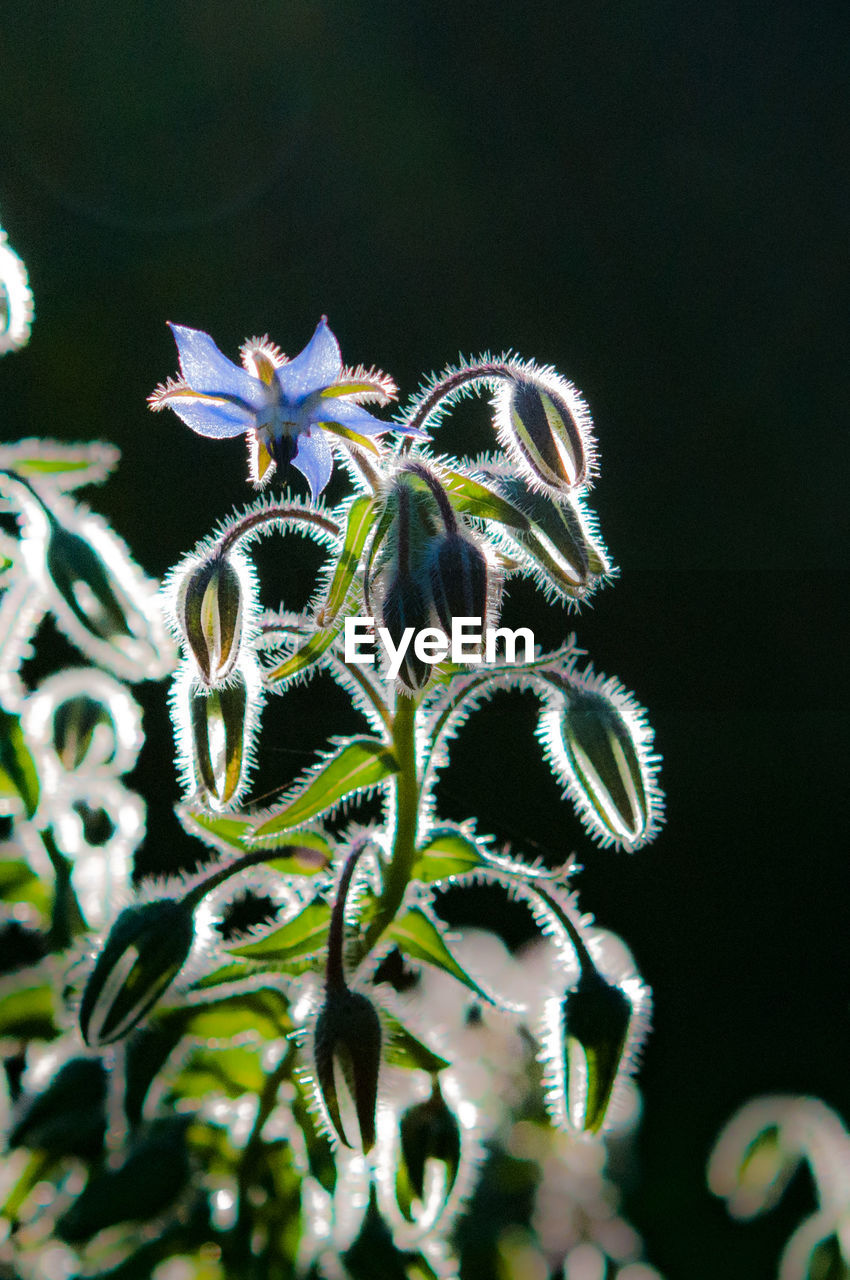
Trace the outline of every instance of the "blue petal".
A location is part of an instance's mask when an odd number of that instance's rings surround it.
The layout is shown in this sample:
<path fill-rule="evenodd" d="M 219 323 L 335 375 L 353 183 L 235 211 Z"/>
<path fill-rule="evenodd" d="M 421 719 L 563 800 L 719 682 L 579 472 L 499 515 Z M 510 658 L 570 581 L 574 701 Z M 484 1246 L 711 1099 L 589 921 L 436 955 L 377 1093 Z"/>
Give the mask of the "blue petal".
<path fill-rule="evenodd" d="M 222 438 L 240 435 L 255 425 L 255 415 L 251 410 L 229 402 L 195 399 L 174 396 L 166 402 L 169 408 L 178 415 L 185 424 L 198 434 L 209 437 Z"/>
<path fill-rule="evenodd" d="M 188 385 L 194 390 L 206 394 L 232 397 L 255 410 L 261 409 L 268 401 L 268 392 L 262 383 L 226 357 L 206 333 L 187 327 L 170 324 L 178 349 L 181 372 Z"/>
<path fill-rule="evenodd" d="M 328 327 L 326 318 L 322 317 L 308 345 L 293 359 L 276 370 L 276 377 L 284 396 L 291 400 L 300 399 L 329 385 L 339 378 L 342 367 L 340 349 L 335 337 Z"/>
<path fill-rule="evenodd" d="M 329 443 L 320 431 L 316 430 L 312 435 L 300 435 L 297 453 L 293 459 L 293 464 L 307 479 L 314 499 L 324 490 L 331 476 L 333 464 L 332 453 Z"/>
<path fill-rule="evenodd" d="M 319 401 L 310 415 L 312 421 L 335 423 L 350 429 L 364 436 L 376 435 L 396 428 L 392 423 L 380 420 L 358 405 L 333 397 Z"/>

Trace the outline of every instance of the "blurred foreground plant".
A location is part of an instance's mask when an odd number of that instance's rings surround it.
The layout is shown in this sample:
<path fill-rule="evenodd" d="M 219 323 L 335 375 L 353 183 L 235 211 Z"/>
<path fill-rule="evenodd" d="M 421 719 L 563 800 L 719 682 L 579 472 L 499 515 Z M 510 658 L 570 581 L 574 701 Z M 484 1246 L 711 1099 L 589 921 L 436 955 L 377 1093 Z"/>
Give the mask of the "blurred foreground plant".
<path fill-rule="evenodd" d="M 579 604 L 614 573 L 585 500 L 597 463 L 588 410 L 575 388 L 555 372 L 511 357 L 474 360 L 435 378 L 394 421 L 378 419 L 360 406 L 393 398 L 394 384 L 374 369 L 346 368 L 325 320 L 293 362 L 265 339 L 245 344 L 242 367 L 228 361 L 205 333 L 174 326 L 182 373 L 152 397 L 204 436 L 248 434 L 253 482 L 287 486 L 230 517 L 172 570 L 159 599 L 182 652 L 171 693 L 185 829 L 205 846 L 202 870 L 130 889 L 131 855 L 144 834 L 144 808 L 120 783 L 142 741 L 138 711 L 125 685 L 174 668 L 151 586 L 105 523 L 70 498 L 76 485 L 102 481 L 117 457 L 108 447 L 25 442 L 0 449 L 0 495 L 15 527 L 4 534 L 0 619 L 0 788 L 8 817 L 1 886 L 13 956 L 0 997 L 0 1030 L 11 1108 L 3 1206 L 9 1262 L 21 1276 L 267 1278 L 456 1276 L 458 1254 L 506 1278 L 566 1264 L 566 1273 L 650 1280 L 637 1237 L 616 1214 L 600 1134 L 622 1132 L 636 1109 L 630 1078 L 647 1028 L 650 997 L 622 943 L 582 914 L 569 884 L 573 861 L 547 871 L 438 813 L 436 791 L 458 730 L 499 689 L 530 691 L 540 701 L 539 746 L 594 841 L 632 851 L 651 840 L 663 819 L 651 733 L 643 710 L 618 682 L 582 665 L 574 639 L 545 654 L 525 629 L 500 626 L 506 580 L 528 575 L 553 602 Z M 264 701 L 321 672 L 339 684 L 365 722 L 361 734 L 332 739 L 324 756 L 269 808 L 249 800 Z M 260 537 L 296 533 L 315 539 L 327 557 L 309 609 L 263 609 L 251 548 Z M 471 461 L 436 452 L 426 433 L 465 391 L 491 390 L 500 451 Z M 30 688 L 26 664 L 45 615 L 97 666 L 61 672 Z M 482 890 L 525 904 L 539 940 L 523 957 L 508 957 Z M 449 932 L 440 910 L 447 890 L 467 895 L 478 932 L 464 937 Z M 322 502 L 336 458 L 349 488 L 331 507 Z M 309 498 L 297 496 L 292 466 L 307 480 Z M 515 1192 L 499 1191 L 507 1167 Z"/>
<path fill-rule="evenodd" d="M 850 1275 L 850 1134 L 836 1113 L 814 1098 L 787 1096 L 767 1096 L 748 1103 L 728 1122 L 716 1143 L 708 1168 L 709 1185 L 715 1194 L 727 1200 L 729 1212 L 736 1218 L 751 1219 L 775 1206 L 800 1167 L 808 1166 L 817 1201 L 817 1210 L 802 1223 L 788 1241 L 780 1261 L 777 1280 L 847 1280 Z"/>

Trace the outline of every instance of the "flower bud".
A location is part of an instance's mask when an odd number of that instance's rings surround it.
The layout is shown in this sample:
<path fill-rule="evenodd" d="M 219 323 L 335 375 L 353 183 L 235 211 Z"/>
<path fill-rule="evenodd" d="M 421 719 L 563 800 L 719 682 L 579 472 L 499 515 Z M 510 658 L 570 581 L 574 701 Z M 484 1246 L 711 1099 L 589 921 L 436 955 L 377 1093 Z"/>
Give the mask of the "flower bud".
<path fill-rule="evenodd" d="M 74 1155 L 86 1158 L 95 1158 L 101 1153 L 106 1126 L 106 1072 L 100 1059 L 78 1057 L 64 1063 L 41 1094 L 20 1097 L 14 1109 L 8 1143 L 10 1149 L 25 1147 L 31 1150 L 42 1150 L 54 1156 Z"/>
<path fill-rule="evenodd" d="M 556 496 L 568 493 L 587 483 L 593 469 L 594 455 L 590 415 L 580 394 L 569 382 L 553 372 L 527 367 L 499 385 L 494 400 L 495 420 L 501 442 L 533 484 L 555 492 Z"/>
<path fill-rule="evenodd" d="M 193 685 L 189 693 L 189 704 L 194 766 L 197 778 L 214 807 L 223 808 L 233 801 L 240 787 L 246 765 L 246 723 L 248 711 L 248 693 L 247 684 L 241 672 L 237 672 L 232 684 L 207 690 Z"/>
<path fill-rule="evenodd" d="M 324 1004 L 318 1016 L 315 1029 L 314 1062 L 319 1089 L 334 1129 L 344 1145 L 352 1146 L 345 1132 L 341 1115 L 338 1083 L 343 1084 L 354 1103 L 363 1151 L 369 1153 L 375 1141 L 375 1119 L 382 1038 L 380 1020 L 374 1007 L 366 996 L 345 986 L 327 988 Z"/>
<path fill-rule="evenodd" d="M 150 1122 L 135 1134 L 122 1164 L 93 1171 L 82 1191 L 57 1220 L 54 1228 L 57 1238 L 69 1244 L 82 1244 L 99 1232 L 125 1221 L 146 1222 L 170 1209 L 189 1181 L 191 1170 L 185 1132 L 192 1121 L 189 1116 L 167 1116 Z"/>
<path fill-rule="evenodd" d="M 407 629 L 412 629 L 414 635 L 430 625 L 430 603 L 428 595 L 418 580 L 409 573 L 400 571 L 392 580 L 385 594 L 382 606 L 382 621 L 396 649 L 405 643 L 404 636 Z M 431 675 L 431 665 L 416 656 L 413 643 L 408 643 L 398 673 L 398 679 L 411 693 L 416 693 L 426 685 Z"/>
<path fill-rule="evenodd" d="M 126 908 L 116 920 L 85 986 L 80 1009 L 80 1027 L 85 1044 L 99 1048 L 125 1036 L 157 1002 L 180 971 L 192 947 L 194 932 L 192 908 L 181 901 L 163 899 Z"/>
<path fill-rule="evenodd" d="M 587 672 L 556 684 L 561 692 L 541 718 L 541 735 L 557 775 L 566 783 L 567 789 L 590 833 L 604 846 L 614 844 L 632 851 L 651 840 L 661 824 L 663 801 L 656 783 L 658 757 L 651 753 L 652 733 L 640 708 L 615 680 L 604 680 Z"/>
<path fill-rule="evenodd" d="M 433 1160 L 441 1163 L 446 1167 L 442 1203 L 448 1199 L 455 1181 L 460 1162 L 461 1138 L 458 1121 L 446 1104 L 436 1081 L 430 1098 L 409 1108 L 402 1116 L 399 1130 L 401 1159 L 396 1184 L 398 1201 L 404 1215 L 411 1219 L 410 1205 L 411 1195 L 421 1202 L 425 1201 L 425 1174 L 427 1162 Z"/>
<path fill-rule="evenodd" d="M 99 639 L 108 642 L 134 638 L 123 608 L 117 596 L 106 565 L 84 538 L 51 519 L 49 535 L 45 554 L 47 571 L 56 589 L 67 607 L 80 625 Z"/>
<path fill-rule="evenodd" d="M 450 635 L 454 617 L 471 617 L 480 619 L 483 628 L 487 612 L 488 580 L 486 558 L 472 540 L 456 532 L 438 540 L 431 549 L 428 566 L 433 603 L 441 625 Z"/>
<path fill-rule="evenodd" d="M 242 585 L 237 570 L 226 556 L 213 556 L 199 563 L 186 577 L 179 593 L 177 603 L 178 622 L 205 684 L 215 684 L 225 679 L 231 671 L 239 653 L 243 619 Z"/>
<path fill-rule="evenodd" d="M 584 966 L 577 985 L 565 995 L 561 1005 L 563 1039 L 564 1103 L 568 1122 L 579 1131 L 596 1132 L 602 1127 L 624 1057 L 632 1016 L 632 1003 L 622 987 L 609 983 L 595 968 Z"/>

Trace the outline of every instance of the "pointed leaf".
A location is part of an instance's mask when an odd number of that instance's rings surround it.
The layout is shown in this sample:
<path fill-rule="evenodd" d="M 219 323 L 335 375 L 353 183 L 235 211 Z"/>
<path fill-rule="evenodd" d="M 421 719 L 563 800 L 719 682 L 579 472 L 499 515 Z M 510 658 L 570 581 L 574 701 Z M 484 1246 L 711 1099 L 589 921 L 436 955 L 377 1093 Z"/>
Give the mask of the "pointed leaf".
<path fill-rule="evenodd" d="M 39 797 L 39 781 L 36 767 L 25 740 L 20 724 L 20 718 L 0 707 L 0 812 L 6 811 L 4 802 L 8 798 L 14 804 L 19 800 L 22 804 L 27 817 L 31 818 L 37 809 Z"/>
<path fill-rule="evenodd" d="M 383 1059 L 390 1065 L 406 1069 L 418 1069 L 434 1074 L 450 1066 L 449 1062 L 429 1048 L 393 1016 L 385 1013 L 384 1021 L 387 1032 L 387 1041 Z"/>
<path fill-rule="evenodd" d="M 421 849 L 412 874 L 412 879 L 430 884 L 474 871 L 483 865 L 485 861 L 479 848 L 474 840 L 455 831 L 447 831 L 432 834 L 427 844 Z"/>
<path fill-rule="evenodd" d="M 27 439 L 0 447 L 0 468 L 12 471 L 25 479 L 49 479 L 65 492 L 87 484 L 101 484 L 114 469 L 120 458 L 119 450 L 110 444 L 98 441 L 82 444 L 69 444 L 40 439 Z"/>
<path fill-rule="evenodd" d="M 260 958 L 265 961 L 286 964 L 316 954 L 326 946 L 331 912 L 329 904 L 316 898 L 296 916 L 278 929 L 258 941 L 226 948 L 232 954 L 248 958 Z"/>
<path fill-rule="evenodd" d="M 223 996 L 216 1000 L 169 1010 L 160 1015 L 162 1023 L 169 1025 L 175 1020 L 182 1028 L 183 1034 L 203 1041 L 212 1040 L 228 1042 L 238 1035 L 252 1033 L 266 1039 L 276 1039 L 289 1033 L 292 1027 L 288 1012 L 288 1001 L 282 991 L 268 987 L 259 990 Z"/>
<path fill-rule="evenodd" d="M 529 526 L 529 521 L 525 514 L 497 493 L 480 482 L 457 471 L 448 470 L 441 472 L 441 478 L 452 500 L 453 507 L 460 512 L 486 520 L 494 520 L 511 528 L 526 530 Z"/>
<path fill-rule="evenodd" d="M 386 745 L 377 739 L 360 738 L 351 740 L 334 756 L 323 764 L 317 773 L 312 776 L 300 792 L 291 799 L 267 821 L 255 830 L 255 837 L 261 838 L 285 831 L 332 808 L 345 798 L 363 790 L 380 784 L 398 771 L 398 766 L 393 755 Z"/>
<path fill-rule="evenodd" d="M 413 909 L 395 921 L 386 932 L 402 952 L 415 960 L 427 962 L 447 972 L 489 1003 L 494 1003 L 493 997 L 483 990 L 467 972 L 457 962 L 447 947 L 440 926 L 418 909 Z"/>
<path fill-rule="evenodd" d="M 322 624 L 304 644 L 267 675 L 268 683 L 276 683 L 286 679 L 314 664 L 330 646 L 339 629 L 334 623 L 346 600 L 361 558 L 366 541 L 375 521 L 375 505 L 373 499 L 362 496 L 355 499 L 349 510 L 342 546 L 325 603 L 319 614 Z"/>
<path fill-rule="evenodd" d="M 255 838 L 258 823 L 257 819 L 233 814 L 217 814 L 205 809 L 196 809 L 185 805 L 178 808 L 178 815 L 185 830 L 221 852 L 234 852 L 239 854 L 256 853 L 257 845 L 272 850 L 281 846 L 282 857 L 264 859 L 264 865 L 284 874 L 312 876 L 329 865 L 333 857 L 333 849 L 329 840 L 319 832 L 306 829 L 296 831 L 286 830 L 285 835 L 267 837 L 260 841 Z M 289 846 L 297 846 L 300 852 L 294 856 L 284 852 Z"/>

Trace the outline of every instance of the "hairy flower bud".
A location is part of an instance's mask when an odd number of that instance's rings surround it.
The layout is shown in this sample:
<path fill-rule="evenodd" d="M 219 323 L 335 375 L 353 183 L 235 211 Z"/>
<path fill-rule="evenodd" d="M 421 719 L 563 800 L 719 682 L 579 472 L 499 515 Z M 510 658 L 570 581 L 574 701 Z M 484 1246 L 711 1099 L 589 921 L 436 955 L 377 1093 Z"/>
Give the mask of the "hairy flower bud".
<path fill-rule="evenodd" d="M 132 639 L 133 634 L 105 563 L 84 538 L 51 518 L 49 535 L 45 554 L 47 571 L 55 587 L 65 604 L 79 624 L 99 639 L 110 642 Z"/>
<path fill-rule="evenodd" d="M 440 622 L 447 634 L 451 633 L 453 617 L 471 617 L 480 619 L 484 627 L 487 609 L 488 585 L 487 563 L 485 556 L 470 538 L 455 531 L 433 544 L 429 557 L 428 566 L 433 604 Z"/>
<path fill-rule="evenodd" d="M 404 644 L 405 632 L 412 630 L 413 636 L 430 624 L 430 602 L 427 593 L 419 581 L 409 573 L 399 572 L 389 584 L 382 605 L 382 622 L 396 648 Z M 408 643 L 398 673 L 398 679 L 411 693 L 416 693 L 426 685 L 431 675 L 431 665 L 417 657 L 412 643 Z"/>
<path fill-rule="evenodd" d="M 370 1151 L 375 1141 L 375 1119 L 382 1040 L 380 1020 L 374 1007 L 366 996 L 343 986 L 329 987 L 315 1027 L 314 1064 L 320 1092 L 334 1129 L 344 1145 L 351 1146 L 343 1125 L 340 1106 L 339 1085 L 345 1086 L 354 1104 L 363 1152 Z"/>
<path fill-rule="evenodd" d="M 214 807 L 225 807 L 236 798 L 246 764 L 246 723 L 248 711 L 248 691 L 245 679 L 240 671 L 230 685 L 208 689 L 193 686 L 189 694 L 189 703 L 194 765 L 198 780 Z"/>
<path fill-rule="evenodd" d="M 35 1095 L 25 1095 L 19 1099 L 13 1111 L 8 1140 L 9 1149 L 24 1147 L 47 1152 L 54 1156 L 73 1155 L 95 1159 L 101 1152 L 106 1126 L 107 1073 L 100 1059 L 77 1057 L 64 1063 L 43 1091 Z"/>
<path fill-rule="evenodd" d="M 564 1099 L 568 1120 L 579 1130 L 596 1132 L 602 1127 L 623 1060 L 632 1016 L 632 1003 L 621 986 L 610 984 L 596 969 L 584 967 L 576 987 L 566 993 L 561 1005 L 564 1052 Z"/>
<path fill-rule="evenodd" d="M 494 398 L 495 420 L 501 443 L 533 484 L 562 495 L 586 484 L 592 472 L 594 460 L 591 418 L 584 400 L 573 385 L 550 370 L 538 370 L 530 366 L 500 383 Z"/>
<path fill-rule="evenodd" d="M 181 901 L 163 899 L 126 908 L 118 917 L 110 932 L 85 986 L 80 1009 L 80 1027 L 85 1044 L 98 1048 L 124 1037 L 157 1002 L 175 978 L 185 962 L 193 943 L 194 929 L 192 908 Z"/>
<path fill-rule="evenodd" d="M 436 1161 L 444 1166 L 443 1204 L 448 1199 L 456 1178 L 461 1156 L 461 1136 L 458 1121 L 447 1105 L 436 1081 L 430 1098 L 409 1108 L 401 1117 L 399 1129 L 401 1159 L 396 1182 L 397 1199 L 404 1215 L 412 1220 L 411 1199 L 425 1200 L 425 1181 L 426 1167 L 429 1161 Z"/>
<path fill-rule="evenodd" d="M 185 578 L 178 595 L 177 614 L 179 625 L 205 684 L 217 684 L 229 675 L 239 654 L 243 619 L 243 593 L 239 573 L 226 556 L 214 555 L 198 564 Z"/>
<path fill-rule="evenodd" d="M 652 733 L 638 704 L 617 682 L 587 672 L 556 683 L 560 692 L 542 716 L 540 732 L 556 774 L 561 778 L 589 831 L 604 846 L 612 843 L 631 851 L 648 842 L 656 833 L 662 821 L 663 798 L 656 784 L 658 757 L 651 753 Z"/>

